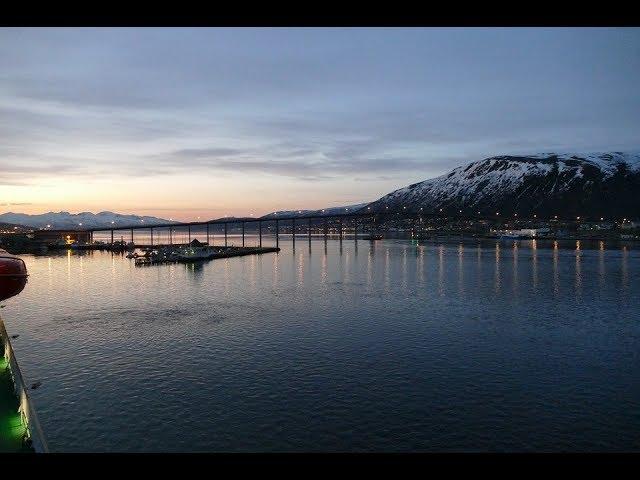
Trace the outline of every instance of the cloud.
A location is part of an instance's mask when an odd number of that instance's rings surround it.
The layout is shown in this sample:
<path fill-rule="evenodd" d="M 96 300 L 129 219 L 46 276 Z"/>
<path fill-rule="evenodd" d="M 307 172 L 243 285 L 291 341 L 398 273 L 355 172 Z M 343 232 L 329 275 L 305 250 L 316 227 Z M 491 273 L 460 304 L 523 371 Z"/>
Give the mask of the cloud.
<path fill-rule="evenodd" d="M 153 155 L 154 173 L 170 173 L 186 168 L 202 171 L 225 171 L 239 173 L 263 174 L 289 177 L 307 181 L 323 181 L 358 174 L 362 179 L 369 175 L 392 174 L 399 174 L 409 171 L 424 170 L 428 163 L 417 158 L 403 157 L 380 157 L 372 156 L 375 144 L 364 142 L 343 143 L 331 147 L 311 149 L 291 142 L 243 149 L 239 148 L 210 147 L 204 148 L 181 149 L 161 154 Z"/>
<path fill-rule="evenodd" d="M 200 175 L 225 176 L 249 174 L 291 178 L 306 182 L 331 183 L 338 179 L 401 183 L 436 175 L 463 163 L 495 154 L 556 149 L 635 149 L 640 121 L 640 94 L 637 81 L 639 33 L 634 30 L 538 30 L 313 29 L 1 29 L 0 38 L 0 136 L 0 185 L 28 185 L 54 175 L 112 177 L 143 170 L 147 176 L 194 172 Z"/>

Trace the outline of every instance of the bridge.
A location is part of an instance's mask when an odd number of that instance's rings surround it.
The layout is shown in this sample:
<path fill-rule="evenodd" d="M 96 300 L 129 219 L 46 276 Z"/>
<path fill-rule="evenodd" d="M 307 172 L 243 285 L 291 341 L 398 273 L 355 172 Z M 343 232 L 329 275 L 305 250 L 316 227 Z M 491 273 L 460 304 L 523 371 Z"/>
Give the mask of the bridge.
<path fill-rule="evenodd" d="M 191 242 L 192 229 L 206 229 L 207 244 L 212 234 L 212 227 L 223 227 L 224 237 L 224 246 L 228 245 L 229 226 L 241 226 L 242 246 L 245 244 L 246 225 L 257 226 L 259 246 L 262 247 L 263 225 L 268 224 L 275 225 L 275 233 L 269 229 L 270 234 L 274 233 L 277 247 L 281 233 L 281 226 L 291 225 L 291 239 L 296 240 L 296 228 L 305 226 L 309 241 L 312 237 L 312 225 L 322 225 L 321 232 L 326 240 L 329 234 L 329 222 L 338 223 L 336 228 L 338 237 L 341 241 L 344 234 L 344 224 L 350 221 L 353 226 L 354 239 L 357 239 L 358 227 L 364 228 L 367 223 L 374 225 L 368 231 L 375 232 L 377 224 L 388 221 L 393 218 L 411 222 L 411 233 L 415 236 L 417 224 L 425 219 L 441 218 L 456 221 L 482 221 L 501 222 L 510 221 L 531 222 L 548 221 L 553 222 L 576 223 L 587 222 L 586 218 L 560 219 L 555 215 L 551 218 L 541 218 L 537 214 L 521 217 L 516 213 L 507 217 L 495 212 L 491 215 L 481 213 L 469 214 L 459 210 L 457 213 L 445 212 L 441 209 L 437 212 L 424 212 L 422 208 L 412 210 L 406 209 L 390 211 L 388 208 L 382 211 L 360 211 L 330 214 L 316 213 L 308 215 L 284 215 L 280 216 L 276 213 L 269 217 L 254 218 L 250 217 L 227 217 L 214 220 L 190 222 L 174 222 L 162 224 L 146 225 L 140 224 L 108 227 L 82 228 L 73 231 L 92 242 L 94 232 L 110 232 L 111 243 L 114 243 L 114 232 L 128 232 L 133 243 L 134 232 L 148 229 L 150 236 L 150 246 L 154 246 L 154 231 L 164 230 L 168 232 L 169 244 L 173 244 L 174 231 L 186 228 L 189 242 Z M 41 232 L 66 234 L 70 230 L 53 230 L 49 229 Z M 590 218 L 589 222 L 598 221 Z"/>

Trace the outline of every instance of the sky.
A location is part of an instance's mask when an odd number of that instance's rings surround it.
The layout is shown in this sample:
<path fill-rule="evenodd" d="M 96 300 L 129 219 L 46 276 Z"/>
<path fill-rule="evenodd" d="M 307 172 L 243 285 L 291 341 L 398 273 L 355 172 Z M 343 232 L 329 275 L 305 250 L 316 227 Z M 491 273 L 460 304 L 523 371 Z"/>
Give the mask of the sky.
<path fill-rule="evenodd" d="M 253 28 L 69 28 L 0 28 L 0 212 L 111 211 L 186 220 L 267 213 L 280 210 L 321 208 L 372 201 L 393 190 L 444 173 L 457 166 L 494 155 L 562 151 L 638 151 L 640 127 L 640 29 L 377 28 L 283 29 Z"/>

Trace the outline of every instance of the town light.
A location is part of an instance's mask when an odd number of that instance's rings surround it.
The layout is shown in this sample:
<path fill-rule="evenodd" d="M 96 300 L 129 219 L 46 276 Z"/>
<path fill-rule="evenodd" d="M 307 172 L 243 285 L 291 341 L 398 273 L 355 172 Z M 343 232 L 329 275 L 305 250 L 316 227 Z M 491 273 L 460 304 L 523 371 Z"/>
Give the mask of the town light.
<path fill-rule="evenodd" d="M 580 216 L 577 216 L 576 219 L 579 220 L 580 220 Z"/>
<path fill-rule="evenodd" d="M 554 219 L 557 219 L 559 217 L 556 215 L 554 215 Z"/>
<path fill-rule="evenodd" d="M 603 221 L 603 217 L 600 217 L 600 220 Z"/>
<path fill-rule="evenodd" d="M 47 228 L 50 228 L 52 226 L 49 224 L 48 223 Z"/>
<path fill-rule="evenodd" d="M 82 226 L 82 223 L 79 223 L 79 226 Z"/>

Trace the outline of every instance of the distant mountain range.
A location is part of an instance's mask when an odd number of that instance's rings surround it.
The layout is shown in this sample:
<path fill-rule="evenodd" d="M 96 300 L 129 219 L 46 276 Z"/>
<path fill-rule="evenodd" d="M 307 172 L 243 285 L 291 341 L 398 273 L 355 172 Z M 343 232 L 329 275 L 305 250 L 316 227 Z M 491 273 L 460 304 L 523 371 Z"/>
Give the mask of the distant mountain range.
<path fill-rule="evenodd" d="M 33 215 L 9 212 L 0 215 L 0 222 L 23 225 L 35 228 L 68 229 L 89 228 L 100 228 L 113 226 L 146 225 L 152 225 L 172 223 L 177 223 L 165 219 L 149 216 L 125 215 L 107 211 L 100 212 L 96 214 L 89 212 L 82 212 L 77 214 L 61 211 L 63 212 L 50 212 L 42 214 Z"/>
<path fill-rule="evenodd" d="M 613 152 L 584 154 L 572 153 L 550 153 L 521 156 L 496 156 L 458 167 L 446 174 L 396 190 L 367 205 L 371 211 L 417 211 L 421 208 L 426 212 L 459 212 L 491 214 L 498 212 L 505 215 L 518 214 L 522 216 L 536 214 L 543 216 L 557 215 L 565 218 L 577 216 L 590 217 L 640 217 L 640 153 Z"/>
<path fill-rule="evenodd" d="M 460 213 L 473 213 L 511 215 L 529 216 L 533 214 L 548 217 L 556 214 L 561 218 L 579 217 L 640 218 L 640 153 L 607 153 L 548 153 L 529 155 L 509 155 L 492 157 L 460 166 L 441 176 L 410 185 L 392 192 L 373 202 L 314 210 L 294 210 L 273 212 L 260 218 L 265 219 L 314 215 L 328 216 L 342 213 L 364 211 L 376 212 L 389 211 Z M 124 215 L 106 211 L 95 214 L 88 212 L 73 214 L 66 212 L 53 212 L 35 215 L 8 212 L 0 215 L 0 222 L 37 228 L 63 229 L 84 227 L 95 228 L 107 228 L 111 226 L 150 225 L 179 223 L 151 216 Z"/>
<path fill-rule="evenodd" d="M 264 219 L 271 219 L 279 217 L 292 217 L 315 216 L 328 216 L 335 215 L 339 213 L 346 213 L 359 211 L 368 205 L 367 203 L 358 204 L 336 207 L 328 207 L 324 209 L 312 210 L 292 210 L 272 212 L 262 217 Z"/>

